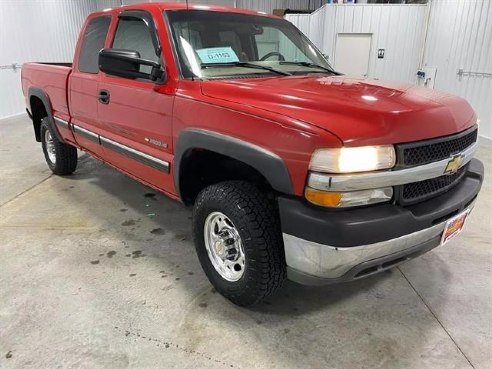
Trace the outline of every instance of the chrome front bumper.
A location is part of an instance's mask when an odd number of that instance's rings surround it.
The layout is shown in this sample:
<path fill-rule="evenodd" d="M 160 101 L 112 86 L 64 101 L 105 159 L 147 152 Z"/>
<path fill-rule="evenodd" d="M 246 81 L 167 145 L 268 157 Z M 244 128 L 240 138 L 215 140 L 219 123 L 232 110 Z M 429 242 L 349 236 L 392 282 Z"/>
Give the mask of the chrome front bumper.
<path fill-rule="evenodd" d="M 422 254 L 440 245 L 441 237 L 447 222 L 443 222 L 429 228 L 388 240 L 370 244 L 351 247 L 336 247 L 309 241 L 284 233 L 283 238 L 289 279 L 302 284 L 313 285 L 343 282 L 361 278 L 386 270 Z M 466 208 L 472 210 L 473 203 Z"/>

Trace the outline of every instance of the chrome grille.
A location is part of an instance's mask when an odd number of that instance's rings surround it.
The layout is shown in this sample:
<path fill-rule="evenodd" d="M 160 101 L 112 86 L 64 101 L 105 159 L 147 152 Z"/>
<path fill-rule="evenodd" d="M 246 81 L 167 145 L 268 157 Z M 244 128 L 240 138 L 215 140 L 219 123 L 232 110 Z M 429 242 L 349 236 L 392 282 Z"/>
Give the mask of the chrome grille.
<path fill-rule="evenodd" d="M 477 127 L 472 128 L 456 135 L 444 137 L 436 139 L 423 141 L 407 144 L 398 145 L 399 161 L 399 166 L 407 167 L 427 164 L 436 161 L 442 160 L 450 157 L 454 154 L 458 153 L 470 146 L 477 140 Z"/>
<path fill-rule="evenodd" d="M 455 174 L 449 175 L 445 175 L 427 180 L 406 184 L 402 186 L 400 202 L 403 205 L 408 205 L 419 202 L 438 195 L 450 189 L 457 184 L 465 174 L 467 166 L 462 166 Z"/>
<path fill-rule="evenodd" d="M 397 145 L 397 167 L 401 169 L 414 166 L 423 165 L 448 158 L 451 160 L 452 156 L 461 152 L 476 142 L 477 138 L 477 126 L 463 132 L 450 136 L 407 144 Z M 396 191 L 397 195 L 396 200 L 401 206 L 410 205 L 431 198 L 447 191 L 459 183 L 466 171 L 467 166 L 464 166 L 455 173 L 450 175 L 446 175 L 418 182 L 397 186 Z"/>

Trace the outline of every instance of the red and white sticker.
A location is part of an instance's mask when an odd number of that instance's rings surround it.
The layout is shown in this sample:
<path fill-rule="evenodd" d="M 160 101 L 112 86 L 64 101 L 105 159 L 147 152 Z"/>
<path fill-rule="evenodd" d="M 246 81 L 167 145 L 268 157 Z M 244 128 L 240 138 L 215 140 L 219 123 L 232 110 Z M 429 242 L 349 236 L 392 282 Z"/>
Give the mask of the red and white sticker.
<path fill-rule="evenodd" d="M 461 232 L 464 226 L 466 218 L 470 212 L 470 209 L 468 209 L 463 212 L 452 218 L 447 221 L 441 240 L 441 246 L 444 245 L 453 238 Z"/>

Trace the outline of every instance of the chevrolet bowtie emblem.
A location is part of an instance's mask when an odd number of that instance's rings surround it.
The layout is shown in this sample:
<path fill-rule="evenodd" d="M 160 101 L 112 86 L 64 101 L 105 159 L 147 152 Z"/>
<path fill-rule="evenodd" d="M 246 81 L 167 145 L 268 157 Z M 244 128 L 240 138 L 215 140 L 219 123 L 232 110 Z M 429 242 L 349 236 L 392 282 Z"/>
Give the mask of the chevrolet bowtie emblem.
<path fill-rule="evenodd" d="M 462 165 L 464 161 L 464 156 L 460 154 L 453 156 L 451 160 L 448 163 L 445 169 L 444 174 L 453 174 L 457 172 L 458 170 Z"/>

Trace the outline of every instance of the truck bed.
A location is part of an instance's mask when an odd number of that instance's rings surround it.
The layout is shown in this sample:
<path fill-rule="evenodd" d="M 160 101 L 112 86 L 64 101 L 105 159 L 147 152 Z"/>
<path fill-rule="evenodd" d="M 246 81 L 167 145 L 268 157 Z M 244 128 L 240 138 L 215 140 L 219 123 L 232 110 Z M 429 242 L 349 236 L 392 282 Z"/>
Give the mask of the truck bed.
<path fill-rule="evenodd" d="M 72 70 L 72 63 L 27 63 L 22 66 L 21 77 L 23 91 L 26 98 L 26 105 L 30 107 L 29 100 L 29 95 L 28 91 L 32 87 L 43 90 L 49 97 L 52 109 L 54 114 L 65 116 L 69 116 L 67 88 L 68 78 Z"/>

